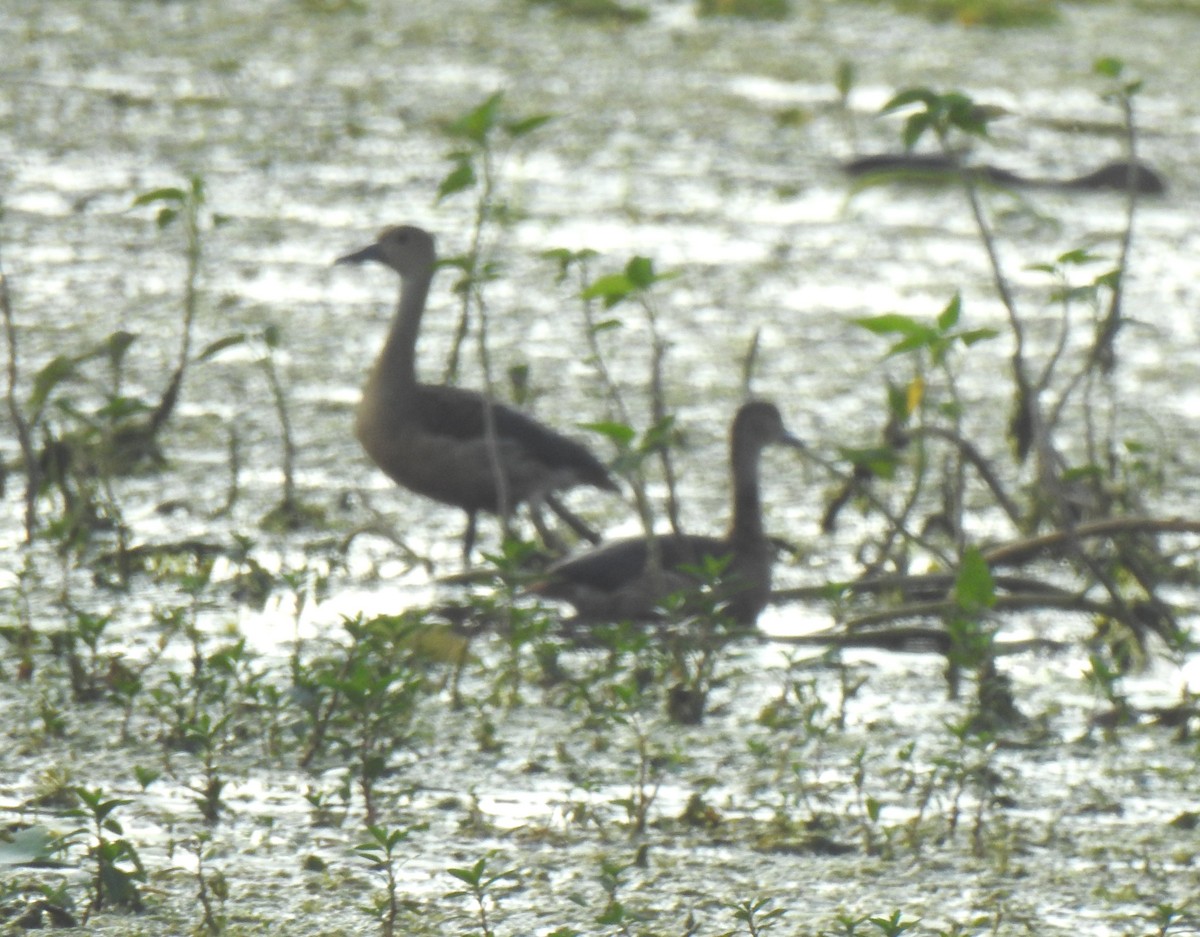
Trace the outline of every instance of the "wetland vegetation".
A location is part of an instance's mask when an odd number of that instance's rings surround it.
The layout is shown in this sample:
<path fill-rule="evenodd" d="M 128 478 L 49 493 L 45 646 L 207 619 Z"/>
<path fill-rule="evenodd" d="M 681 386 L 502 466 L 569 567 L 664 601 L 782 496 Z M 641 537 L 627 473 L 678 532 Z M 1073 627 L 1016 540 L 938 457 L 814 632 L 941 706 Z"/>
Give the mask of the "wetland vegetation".
<path fill-rule="evenodd" d="M 0 16 L 7 45 L 0 262 L 6 393 L 0 641 L 0 934 L 47 928 L 105 934 L 859 935 L 1184 934 L 1197 932 L 1194 645 L 1200 476 L 1194 154 L 1200 123 L 1182 54 L 1198 25 L 1188 8 L 1058 5 L 1051 20 L 993 32 L 957 8 L 948 27 L 875 4 L 769 5 L 661 3 L 621 16 L 592 3 L 274 3 L 250 15 L 226 4 L 28 3 Z M 775 399 L 804 441 L 803 458 L 766 457 L 765 520 L 779 547 L 774 599 L 751 633 L 727 617 L 713 564 L 657 624 L 576 625 L 528 587 L 551 556 L 523 521 L 481 523 L 475 564 L 461 568 L 459 513 L 394 488 L 352 440 L 353 404 L 380 339 L 391 282 L 334 276 L 330 265 L 383 223 L 428 226 L 444 246 L 418 357 L 426 376 L 475 388 L 593 441 L 628 496 L 572 493 L 570 507 L 613 535 L 668 529 L 715 533 L 727 517 L 725 427 L 745 396 Z M 969 169 L 968 153 L 1034 178 L 1080 176 L 1111 160 L 1146 161 L 1168 191 L 1019 191 Z M 850 178 L 838 167 L 869 152 L 934 154 L 950 184 L 890 171 Z"/>

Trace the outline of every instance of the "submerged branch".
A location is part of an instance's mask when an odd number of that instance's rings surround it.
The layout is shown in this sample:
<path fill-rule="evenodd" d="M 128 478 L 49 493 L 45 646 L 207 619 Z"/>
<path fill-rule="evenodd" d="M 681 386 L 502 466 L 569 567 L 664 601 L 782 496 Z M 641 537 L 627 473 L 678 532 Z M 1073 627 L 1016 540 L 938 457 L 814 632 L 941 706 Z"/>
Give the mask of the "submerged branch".
<path fill-rule="evenodd" d="M 1038 594 L 1002 595 L 995 598 L 994 604 L 987 609 L 988 614 L 1045 609 L 1079 613 L 1120 619 L 1124 617 L 1121 609 L 1115 605 L 1088 599 L 1080 595 L 1045 593 Z M 963 613 L 959 600 L 952 599 L 909 603 L 890 608 L 877 610 L 844 621 L 844 631 L 851 632 L 896 621 L 915 619 L 942 618 Z"/>
<path fill-rule="evenodd" d="M 1077 525 L 1068 530 L 1058 530 L 1050 533 L 1013 542 L 985 551 L 984 558 L 990 566 L 1010 566 L 1019 565 L 1043 553 L 1059 553 L 1079 541 L 1135 533 L 1183 533 L 1200 534 L 1200 520 L 1191 520 L 1183 518 L 1115 517 Z"/>
<path fill-rule="evenodd" d="M 925 574 L 872 576 L 852 581 L 781 590 L 772 593 L 772 600 L 776 603 L 819 600 L 852 595 L 876 595 L 893 592 L 908 597 L 944 596 L 951 590 L 957 577 L 953 572 Z M 1077 595 L 1076 591 L 1069 590 L 1040 580 L 1027 577 L 999 575 L 993 578 L 994 585 L 1013 594 L 1067 597 Z"/>
<path fill-rule="evenodd" d="M 958 573 L 950 571 L 919 575 L 869 576 L 862 579 L 773 592 L 772 602 L 836 601 L 854 596 L 893 594 L 901 597 L 898 603 L 866 611 L 841 620 L 839 631 L 806 637 L 798 643 L 906 649 L 913 642 L 940 647 L 952 639 L 943 629 L 888 629 L 858 637 L 859 632 L 906 620 L 923 619 L 944 620 L 962 613 L 962 604 L 953 594 Z M 1120 622 L 1141 639 L 1153 632 L 1174 647 L 1181 639 L 1171 608 L 1155 596 L 1152 582 L 1138 578 L 1146 597 L 1134 600 L 1120 594 L 1107 576 L 1097 577 L 1073 590 L 1028 576 L 993 575 L 992 583 L 999 592 L 984 613 L 990 616 L 1034 610 L 1050 610 L 1083 614 Z M 1020 565 L 1046 555 L 1069 553 L 1087 560 L 1087 570 L 1095 575 L 1097 564 L 1093 558 L 1081 554 L 1081 542 L 1133 534 L 1200 534 L 1200 520 L 1177 518 L 1126 517 L 1111 518 L 1004 544 L 982 554 L 989 567 Z M 1097 584 L 1108 593 L 1104 602 L 1088 597 L 1085 593 Z"/>
<path fill-rule="evenodd" d="M 768 640 L 773 643 L 801 646 L 819 646 L 843 648 L 870 648 L 887 651 L 949 654 L 953 646 L 953 637 L 944 629 L 928 627 L 896 627 L 883 630 L 849 633 L 840 631 L 791 636 L 772 635 Z M 991 653 L 995 656 L 1017 655 L 1037 651 L 1060 652 L 1068 649 L 1071 645 L 1051 639 L 1034 637 L 1014 640 L 997 640 L 991 644 Z"/>

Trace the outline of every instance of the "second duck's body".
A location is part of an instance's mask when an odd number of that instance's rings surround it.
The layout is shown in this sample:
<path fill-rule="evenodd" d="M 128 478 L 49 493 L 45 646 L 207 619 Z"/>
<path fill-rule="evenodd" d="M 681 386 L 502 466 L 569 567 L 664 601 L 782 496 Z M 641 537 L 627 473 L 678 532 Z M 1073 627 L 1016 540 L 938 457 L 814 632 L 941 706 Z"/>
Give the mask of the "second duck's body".
<path fill-rule="evenodd" d="M 758 480 L 762 448 L 773 443 L 799 447 L 803 444 L 787 432 L 775 404 L 756 400 L 740 407 L 731 430 L 730 451 L 734 492 L 733 517 L 724 537 L 683 534 L 658 535 L 655 539 L 662 567 L 654 569 L 649 562 L 651 545 L 644 537 L 620 540 L 551 566 L 535 591 L 549 597 L 563 599 L 575 607 L 581 619 L 588 621 L 648 620 L 661 617 L 663 601 L 673 594 L 685 593 L 704 585 L 706 567 L 714 572 L 715 603 L 721 607 L 721 613 L 740 626 L 751 627 L 769 600 L 774 547 L 763 528 Z"/>

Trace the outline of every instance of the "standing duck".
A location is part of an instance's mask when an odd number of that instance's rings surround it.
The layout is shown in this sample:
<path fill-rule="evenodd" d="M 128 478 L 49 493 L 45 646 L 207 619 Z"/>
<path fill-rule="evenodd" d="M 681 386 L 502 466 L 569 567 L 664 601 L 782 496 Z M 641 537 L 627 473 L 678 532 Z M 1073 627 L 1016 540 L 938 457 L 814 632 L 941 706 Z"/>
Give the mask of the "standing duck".
<path fill-rule="evenodd" d="M 734 508 L 729 529 L 723 537 L 688 534 L 664 534 L 655 538 L 661 560 L 661 570 L 648 569 L 649 545 L 645 538 L 622 539 L 552 565 L 533 591 L 545 596 L 564 600 L 575 607 L 582 621 L 652 620 L 661 616 L 661 604 L 668 596 L 698 587 L 697 572 L 715 561 L 720 567 L 717 589 L 726 615 L 739 626 L 752 627 L 768 600 L 774 547 L 763 528 L 758 480 L 761 452 L 770 443 L 803 448 L 802 442 L 786 431 L 779 409 L 768 401 L 752 401 L 741 406 L 733 422 L 730 442 Z"/>
<path fill-rule="evenodd" d="M 437 264 L 435 238 L 426 231 L 411 225 L 385 228 L 375 243 L 338 259 L 337 264 L 381 263 L 399 274 L 401 286 L 397 311 L 382 349 L 370 371 L 356 415 L 355 434 L 370 458 L 395 482 L 413 492 L 466 511 L 468 518 L 463 547 L 468 561 L 475 538 L 478 511 L 508 515 L 523 502 L 535 507 L 558 491 L 581 485 L 617 491 L 607 469 L 587 448 L 507 406 L 490 401 L 481 393 L 451 386 L 419 383 L 416 376 L 415 350 L 421 319 Z M 494 431 L 494 448 L 489 443 L 485 409 L 490 408 Z M 497 467 L 504 483 L 497 485 Z"/>

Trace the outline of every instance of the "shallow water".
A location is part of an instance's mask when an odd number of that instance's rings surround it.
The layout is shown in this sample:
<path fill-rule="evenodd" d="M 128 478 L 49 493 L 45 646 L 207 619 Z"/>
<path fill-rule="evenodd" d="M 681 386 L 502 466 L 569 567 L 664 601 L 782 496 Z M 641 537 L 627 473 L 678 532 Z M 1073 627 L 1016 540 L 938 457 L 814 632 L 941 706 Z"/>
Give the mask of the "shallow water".
<path fill-rule="evenodd" d="M 839 159 L 897 147 L 898 122 L 873 116 L 898 87 L 957 88 L 1008 109 L 983 157 L 1029 175 L 1072 176 L 1120 154 L 1116 109 L 1102 101 L 1092 61 L 1117 55 L 1146 81 L 1137 99 L 1140 153 L 1169 179 L 1170 196 L 1139 205 L 1121 367 L 1118 430 L 1171 452 L 1165 491 L 1147 493 L 1161 514 L 1193 515 L 1197 492 L 1198 252 L 1200 113 L 1193 62 L 1200 19 L 1095 3 L 1068 8 L 1056 27 L 1002 32 L 930 24 L 874 6 L 809 4 L 783 24 L 695 20 L 689 3 L 655 3 L 649 23 L 627 29 L 581 24 L 515 1 L 382 4 L 319 14 L 319 4 L 65 3 L 16 1 L 0 13 L 0 129 L 0 257 L 11 283 L 25 375 L 63 349 L 82 350 L 119 327 L 138 333 L 126 390 L 153 397 L 176 353 L 183 261 L 178 229 L 156 230 L 151 209 L 129 209 L 136 194 L 201 174 L 222 225 L 206 233 L 197 348 L 228 333 L 279 324 L 303 499 L 323 505 L 341 535 L 379 513 L 442 573 L 457 570 L 461 516 L 398 493 L 362 458 L 347 429 L 358 385 L 385 329 L 396 287 L 389 272 L 332 270 L 331 260 L 402 219 L 432 228 L 449 254 L 466 247 L 470 200 L 433 201 L 452 145 L 439 128 L 500 88 L 514 114 L 555 116 L 502 162 L 502 189 L 516 220 L 489 241 L 504 274 L 488 291 L 494 373 L 529 364 L 537 415 L 563 428 L 600 418 L 594 376 L 582 362 L 582 313 L 541 252 L 554 247 L 600 250 L 595 272 L 615 270 L 636 253 L 680 274 L 657 292 L 660 318 L 673 335 L 665 381 L 688 443 L 678 456 L 686 527 L 707 530 L 725 516 L 724 425 L 741 395 L 741 356 L 760 332 L 754 391 L 780 400 L 791 427 L 820 452 L 872 442 L 880 424 L 881 375 L 907 376 L 852 319 L 891 310 L 931 318 L 961 289 L 968 326 L 1005 324 L 971 220 L 956 191 L 883 187 L 851 196 Z M 1195 804 L 1194 749 L 1159 729 L 1134 730 L 1105 745 L 1086 726 L 1097 708 L 1078 655 L 1006 659 L 1020 701 L 1045 738 L 987 753 L 1008 801 L 988 808 L 983 856 L 973 855 L 968 831 L 979 791 L 967 785 L 958 832 L 946 835 L 954 787 L 938 765 L 984 755 L 959 749 L 943 724 L 963 716 L 963 703 L 947 702 L 938 657 L 855 652 L 844 657 L 868 682 L 848 704 L 844 731 L 767 730 L 755 719 L 785 678 L 778 646 L 744 648 L 703 727 L 683 730 L 646 715 L 645 731 L 666 765 L 648 833 L 649 866 L 625 871 L 620 899 L 647 919 L 630 932 L 681 933 L 691 912 L 706 935 L 738 927 L 726 905 L 762 895 L 788 911 L 777 933 L 833 932 L 838 912 L 923 919 L 918 933 L 1149 933 L 1156 905 L 1186 903 L 1197 891 L 1194 834 L 1167 824 Z M 385 782 L 385 826 L 430 823 L 414 840 L 400 879 L 429 931 L 466 932 L 475 925 L 445 871 L 497 850 L 493 867 L 519 870 L 495 912 L 496 933 L 605 932 L 599 862 L 633 859 L 623 808 L 637 754 L 632 726 L 591 728 L 559 697 L 533 689 L 512 709 L 485 703 L 505 650 L 488 644 L 464 683 L 464 713 L 433 696 L 422 709 L 419 739 Z M 243 742 L 228 752 L 230 817 L 211 832 L 236 928 L 299 934 L 378 932 L 361 908 L 380 887 L 351 848 L 364 837 L 359 804 L 340 828 L 314 826 L 304 788 L 336 789 L 342 765 L 304 772 Z M 256 521 L 280 496 L 279 432 L 253 348 L 227 353 L 194 369 L 169 440 L 170 472 L 122 485 L 126 516 L 140 541 L 250 534 L 265 566 L 301 569 L 313 541 L 259 532 Z M 200 770 L 187 756 L 143 795 L 128 768 L 161 759 L 151 716 L 140 713 L 129 745 L 109 752 L 121 714 L 73 709 L 64 739 L 41 737 L 38 706 L 61 700 L 61 674 L 47 661 L 33 686 L 3 686 L 7 758 L 0 759 L 0 797 L 17 818 L 62 827 L 58 814 L 23 804 L 51 768 L 135 798 L 124 818 L 160 893 L 151 917 L 100 916 L 88 927 L 103 933 L 173 933 L 195 926 L 193 862 L 177 845 L 203 828 L 186 789 Z M 274 597 L 262 612 L 227 600 L 201 617 L 211 641 L 235 627 L 279 674 L 293 636 L 339 636 L 341 616 L 423 605 L 452 595 L 403 562 L 385 537 L 359 537 L 327 596 L 294 620 L 290 596 Z M 1120 197 L 1039 192 L 999 223 L 1001 256 L 1028 309 L 1040 309 L 1045 280 L 1024 268 L 1086 243 L 1112 258 L 1123 215 Z M 804 547 L 778 574 L 783 586 L 850 576 L 861 527 L 817 535 L 826 482 L 814 465 L 774 452 L 767 459 L 769 528 Z M 64 581 L 77 605 L 114 611 L 113 640 L 133 659 L 150 652 L 153 610 L 180 600 L 168 585 L 116 598 L 37 555 L 38 627 L 61 627 Z M 636 412 L 646 412 L 645 324 L 632 306 L 606 352 Z M 427 374 L 440 374 L 458 313 L 446 274 L 436 281 L 420 349 Z M 976 348 L 961 376 L 964 398 L 988 401 L 1006 374 L 1007 342 Z M 1193 672 L 1163 663 L 1126 688 L 1142 706 L 1177 700 Z M 825 606 L 785 605 L 763 617 L 767 633 L 814 631 L 831 620 Z M 571 503 L 608 530 L 628 531 L 632 514 L 619 499 L 575 495 Z M 825 813 L 844 818 L 831 835 L 848 853 L 828 856 L 801 843 L 804 819 Z M 238 425 L 242 495 L 231 518 L 209 518 L 226 497 L 229 425 Z M 1083 635 L 1088 622 L 1044 614 L 1011 624 L 1013 634 Z M 903 841 L 922 780 L 935 785 L 919 846 Z M 875 851 L 861 847 L 862 791 L 882 802 Z M 830 710 L 839 698 L 837 671 L 813 664 L 811 693 Z M 832 79 L 840 59 L 858 67 L 849 115 L 837 105 Z M 692 829 L 675 820 L 696 791 L 721 821 Z M 19 494 L 10 484 L 2 534 L 18 568 Z M 495 719 L 498 750 L 482 753 L 474 735 L 485 715 Z M 1053 310 L 1034 322 L 1034 340 L 1052 340 Z M 312 854 L 328 863 L 325 872 L 302 872 L 297 858 Z M 1003 447 L 1002 418 L 976 432 Z M 1011 534 L 989 518 L 978 519 L 981 537 Z M 471 344 L 463 382 L 482 380 Z M 154 506 L 178 498 L 189 508 L 163 517 Z M 852 782 L 860 752 L 869 766 L 859 793 Z M 0 582 L 14 610 L 22 599 L 12 578 Z M 7 460 L 18 454 L 9 431 L 0 440 Z M 66 872 L 82 894 L 83 868 Z"/>

